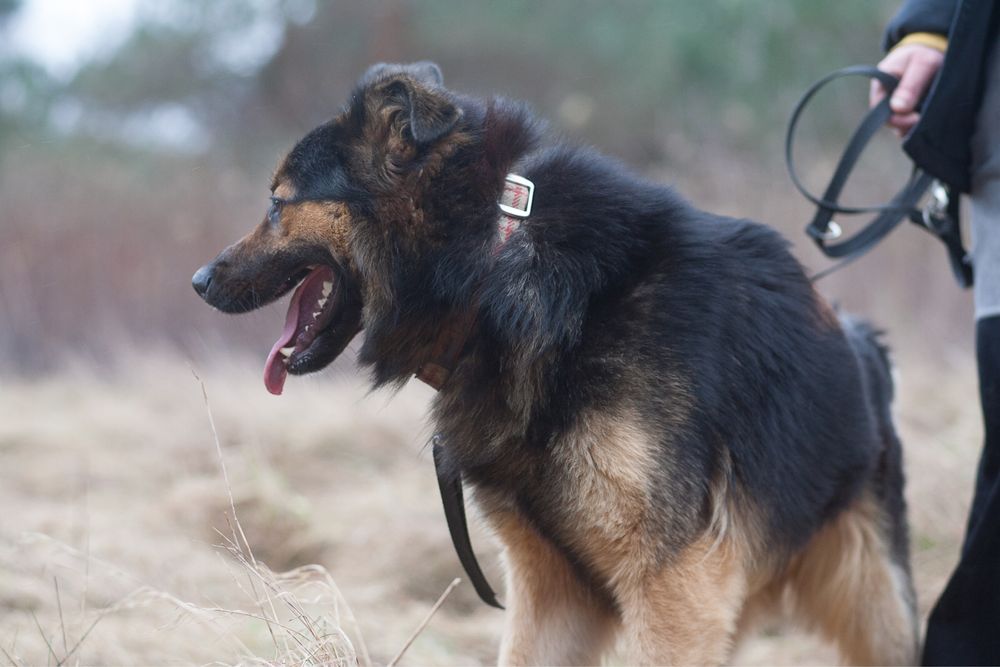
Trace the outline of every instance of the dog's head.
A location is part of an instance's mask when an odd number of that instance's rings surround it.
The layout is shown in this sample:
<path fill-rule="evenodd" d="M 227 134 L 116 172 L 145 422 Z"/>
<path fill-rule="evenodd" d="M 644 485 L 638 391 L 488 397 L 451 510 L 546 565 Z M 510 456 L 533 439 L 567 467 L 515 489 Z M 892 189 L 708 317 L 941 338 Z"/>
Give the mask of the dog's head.
<path fill-rule="evenodd" d="M 266 361 L 265 382 L 270 392 L 280 394 L 287 374 L 312 373 L 332 362 L 369 320 L 368 311 L 378 307 L 385 271 L 378 266 L 436 236 L 422 207 L 429 182 L 464 140 L 459 127 L 463 112 L 455 97 L 443 88 L 441 72 L 435 64 L 423 62 L 410 65 L 375 65 L 363 76 L 342 113 L 305 136 L 279 164 L 272 183 L 270 204 L 260 225 L 195 273 L 192 286 L 205 301 L 223 312 L 242 313 L 272 302 L 294 289 L 283 330 Z"/>

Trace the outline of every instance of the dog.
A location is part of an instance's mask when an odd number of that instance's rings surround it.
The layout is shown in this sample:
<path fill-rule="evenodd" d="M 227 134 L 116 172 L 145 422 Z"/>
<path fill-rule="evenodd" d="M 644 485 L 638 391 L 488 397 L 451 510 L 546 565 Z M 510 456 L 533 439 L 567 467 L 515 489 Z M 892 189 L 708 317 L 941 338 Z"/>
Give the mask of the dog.
<path fill-rule="evenodd" d="M 871 325 L 836 312 L 819 296 L 780 236 L 762 224 L 712 215 L 598 153 L 561 143 L 522 103 L 474 98 L 446 89 L 438 66 L 425 62 L 406 65 L 377 64 L 363 75 L 340 114 L 307 134 L 280 163 L 273 178 L 270 209 L 255 229 L 194 274 L 193 285 L 206 302 L 225 313 L 247 312 L 293 291 L 284 328 L 265 364 L 265 387 L 279 394 L 288 376 L 327 367 L 363 329 L 358 361 L 370 370 L 373 387 L 401 386 L 416 374 L 438 388 L 431 409 L 448 467 L 459 472 L 504 548 L 507 609 L 499 662 L 506 664 L 596 664 L 617 636 L 637 664 L 722 664 L 758 618 L 781 607 L 833 642 L 851 664 L 907 664 L 918 657 L 917 617 L 909 564 L 901 447 L 889 415 L 893 391 L 887 352 Z"/>

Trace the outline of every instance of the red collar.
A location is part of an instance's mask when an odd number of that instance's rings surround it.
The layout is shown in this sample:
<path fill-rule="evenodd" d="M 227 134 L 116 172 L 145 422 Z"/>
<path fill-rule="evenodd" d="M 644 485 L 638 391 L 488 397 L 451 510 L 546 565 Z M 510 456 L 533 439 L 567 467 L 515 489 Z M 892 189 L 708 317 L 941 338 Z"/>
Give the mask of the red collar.
<path fill-rule="evenodd" d="M 471 308 L 445 322 L 433 345 L 429 360 L 420 366 L 415 376 L 436 390 L 440 390 L 456 365 L 476 320 L 476 308 Z M 533 201 L 534 185 L 530 180 L 514 174 L 507 174 L 498 205 L 501 212 L 498 220 L 497 243 L 492 253 L 496 254 L 520 228 L 522 221 L 530 216 Z"/>

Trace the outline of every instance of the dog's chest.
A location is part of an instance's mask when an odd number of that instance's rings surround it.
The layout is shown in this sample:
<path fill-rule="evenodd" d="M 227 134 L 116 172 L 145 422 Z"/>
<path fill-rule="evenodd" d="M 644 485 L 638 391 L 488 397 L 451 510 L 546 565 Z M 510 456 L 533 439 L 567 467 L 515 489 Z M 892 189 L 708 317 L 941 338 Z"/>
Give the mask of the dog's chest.
<path fill-rule="evenodd" d="M 502 457 L 494 464 L 475 469 L 469 480 L 475 489 L 476 502 L 485 517 L 497 528 L 515 512 L 565 552 L 570 560 L 583 566 L 591 577 L 607 585 L 635 575 L 658 561 L 664 536 L 656 518 L 652 489 L 657 479 L 658 464 L 651 438 L 645 433 L 637 416 L 628 409 L 613 412 L 588 411 L 580 416 L 573 427 L 554 436 L 544 451 L 534 451 L 506 442 L 507 446 L 522 450 L 519 456 Z M 505 534 L 497 530 L 502 541 Z"/>

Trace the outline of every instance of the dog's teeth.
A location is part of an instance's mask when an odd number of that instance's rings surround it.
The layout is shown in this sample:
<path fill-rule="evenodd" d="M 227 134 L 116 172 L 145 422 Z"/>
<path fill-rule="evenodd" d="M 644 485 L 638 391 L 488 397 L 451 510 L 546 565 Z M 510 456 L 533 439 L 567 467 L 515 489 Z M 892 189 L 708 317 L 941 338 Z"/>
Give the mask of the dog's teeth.
<path fill-rule="evenodd" d="M 287 359 L 294 352 L 295 346 L 287 346 L 279 350 L 282 355 Z"/>
<path fill-rule="evenodd" d="M 328 297 L 332 291 L 333 283 L 331 282 L 324 282 L 322 288 L 322 293 L 323 297 Z"/>
<path fill-rule="evenodd" d="M 318 317 L 321 312 L 322 311 L 317 311 L 312 313 L 312 317 L 314 320 Z"/>
<path fill-rule="evenodd" d="M 328 299 L 329 298 L 325 297 L 319 300 L 318 299 L 317 305 L 322 308 L 328 300 Z"/>

